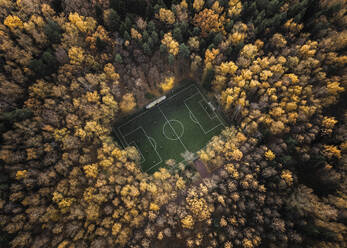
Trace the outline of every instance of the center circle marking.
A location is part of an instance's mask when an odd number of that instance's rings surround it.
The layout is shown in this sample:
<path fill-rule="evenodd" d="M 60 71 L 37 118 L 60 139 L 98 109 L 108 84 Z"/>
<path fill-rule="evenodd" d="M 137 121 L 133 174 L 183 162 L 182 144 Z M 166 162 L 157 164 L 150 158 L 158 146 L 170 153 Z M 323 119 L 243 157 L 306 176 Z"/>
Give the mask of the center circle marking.
<path fill-rule="evenodd" d="M 172 140 L 177 140 L 183 136 L 184 132 L 184 128 L 183 123 L 177 120 L 173 119 L 166 122 L 165 123 L 163 126 L 163 131 L 162 129 L 163 134 L 167 139 Z M 166 129 L 169 129 L 167 128 L 175 130 L 174 131 L 170 131 L 174 133 L 175 137 L 169 137 L 171 136 L 167 134 L 168 130 Z M 174 128 L 177 127 L 179 128 Z M 178 127 L 177 125 L 178 123 Z"/>

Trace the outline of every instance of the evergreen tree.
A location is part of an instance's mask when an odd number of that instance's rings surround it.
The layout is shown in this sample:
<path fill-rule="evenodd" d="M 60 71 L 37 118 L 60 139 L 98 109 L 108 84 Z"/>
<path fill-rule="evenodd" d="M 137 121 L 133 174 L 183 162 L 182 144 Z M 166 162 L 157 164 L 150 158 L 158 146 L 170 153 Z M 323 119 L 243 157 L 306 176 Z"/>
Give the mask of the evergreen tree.
<path fill-rule="evenodd" d="M 225 28 L 226 32 L 230 33 L 234 24 L 234 21 L 233 20 L 229 20 L 231 21 L 229 22 L 225 25 Z"/>
<path fill-rule="evenodd" d="M 150 36 L 147 41 L 147 43 L 150 49 L 153 49 L 155 45 L 152 38 Z"/>
<path fill-rule="evenodd" d="M 123 35 L 123 38 L 126 40 L 130 40 L 131 38 L 131 37 L 128 31 L 125 31 Z"/>
<path fill-rule="evenodd" d="M 217 33 L 214 37 L 213 39 L 213 43 L 217 48 L 218 46 L 223 39 L 223 35 L 221 33 Z"/>
<path fill-rule="evenodd" d="M 167 49 L 165 45 L 163 44 L 161 44 L 160 47 L 160 52 L 163 53 L 163 54 L 167 52 Z"/>
<path fill-rule="evenodd" d="M 142 47 L 143 47 L 144 52 L 146 55 L 150 55 L 151 54 L 151 50 L 149 45 L 147 44 L 149 43 L 144 42 Z"/>
<path fill-rule="evenodd" d="M 109 2 L 110 8 L 114 9 L 116 11 L 123 17 L 126 15 L 126 1 L 122 0 L 110 0 Z"/>
<path fill-rule="evenodd" d="M 206 90 L 210 91 L 212 86 L 212 82 L 213 80 L 215 75 L 215 71 L 211 68 L 207 70 L 205 76 L 204 74 L 203 82 L 203 86 Z"/>
<path fill-rule="evenodd" d="M 44 33 L 45 33 L 47 37 L 51 44 L 52 43 L 56 43 L 56 44 L 60 42 L 62 34 L 62 30 L 60 26 L 55 22 L 51 20 L 49 20 L 45 26 L 44 29 Z"/>
<path fill-rule="evenodd" d="M 199 36 L 201 31 L 200 28 L 196 27 L 193 28 L 192 36 Z"/>
<path fill-rule="evenodd" d="M 176 27 L 175 29 L 174 27 L 173 33 L 173 37 L 176 41 L 181 42 L 183 41 L 183 37 L 181 31 L 182 30 L 178 27 Z"/>
<path fill-rule="evenodd" d="M 171 54 L 169 54 L 168 57 L 168 61 L 171 66 L 174 62 L 175 60 L 175 57 Z"/>
<path fill-rule="evenodd" d="M 142 34 L 142 36 L 143 40 L 147 41 L 149 37 L 149 35 L 147 31 L 145 30 Z"/>
<path fill-rule="evenodd" d="M 107 43 L 99 38 L 100 37 L 97 37 L 96 42 L 96 46 L 98 51 L 100 52 L 104 50 L 107 46 Z"/>
<path fill-rule="evenodd" d="M 158 44 L 159 40 L 159 38 L 157 32 L 153 31 L 151 34 L 151 39 L 152 37 L 153 43 L 154 45 Z"/>
<path fill-rule="evenodd" d="M 120 17 L 117 12 L 114 9 L 110 9 L 107 13 L 107 15 L 104 15 L 104 21 L 105 23 L 107 28 L 111 31 L 118 31 L 120 27 Z"/>
<path fill-rule="evenodd" d="M 49 75 L 55 72 L 58 68 L 58 62 L 56 58 L 52 53 L 51 50 L 46 50 L 41 56 L 39 59 L 33 59 L 30 63 L 29 68 L 35 72 L 38 78 Z"/>
<path fill-rule="evenodd" d="M 148 32 L 156 32 L 156 28 L 155 24 L 152 20 L 148 22 L 147 28 Z"/>
<path fill-rule="evenodd" d="M 114 61 L 117 63 L 123 63 L 123 60 L 121 55 L 120 54 L 116 54 Z"/>
<path fill-rule="evenodd" d="M 188 58 L 190 54 L 190 51 L 188 47 L 183 43 L 181 43 L 179 47 L 179 55 L 185 58 Z"/>

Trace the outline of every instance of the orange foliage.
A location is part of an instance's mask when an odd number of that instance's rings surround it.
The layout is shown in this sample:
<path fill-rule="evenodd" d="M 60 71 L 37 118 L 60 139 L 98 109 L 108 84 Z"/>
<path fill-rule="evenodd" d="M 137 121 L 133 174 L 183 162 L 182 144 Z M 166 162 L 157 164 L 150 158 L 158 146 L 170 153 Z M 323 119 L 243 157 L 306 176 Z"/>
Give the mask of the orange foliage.
<path fill-rule="evenodd" d="M 224 26 L 225 19 L 224 16 L 220 16 L 211 9 L 206 8 L 194 16 L 193 24 L 201 29 L 201 34 L 204 38 L 205 37 L 211 32 L 215 32 L 216 33 L 220 32 L 225 33 Z"/>

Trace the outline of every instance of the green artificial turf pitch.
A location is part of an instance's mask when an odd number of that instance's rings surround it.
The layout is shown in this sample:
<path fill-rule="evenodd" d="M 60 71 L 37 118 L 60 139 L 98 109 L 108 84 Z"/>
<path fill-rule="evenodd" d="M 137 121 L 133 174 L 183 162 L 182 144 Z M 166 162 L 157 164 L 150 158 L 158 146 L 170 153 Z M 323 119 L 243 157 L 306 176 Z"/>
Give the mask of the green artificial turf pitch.
<path fill-rule="evenodd" d="M 169 159 L 173 159 L 179 162 L 185 161 L 181 154 L 187 151 L 195 153 L 204 147 L 213 136 L 218 135 L 225 126 L 225 122 L 218 112 L 213 110 L 208 103 L 206 98 L 195 84 L 192 84 L 167 97 L 164 101 L 124 122 L 114 127 L 115 132 L 119 140 L 124 147 L 131 146 L 135 146 L 140 153 L 141 157 L 141 168 L 143 172 L 152 173 L 162 167 L 166 167 L 165 162 Z"/>

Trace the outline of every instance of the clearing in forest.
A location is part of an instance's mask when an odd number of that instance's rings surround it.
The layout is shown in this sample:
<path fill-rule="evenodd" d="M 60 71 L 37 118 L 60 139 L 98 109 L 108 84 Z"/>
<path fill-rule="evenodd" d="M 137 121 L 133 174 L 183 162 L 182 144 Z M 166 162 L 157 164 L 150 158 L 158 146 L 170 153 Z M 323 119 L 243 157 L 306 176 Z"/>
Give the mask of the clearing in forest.
<path fill-rule="evenodd" d="M 213 136 L 218 135 L 225 126 L 225 122 L 213 105 L 209 103 L 196 84 L 192 84 L 171 94 L 163 101 L 149 109 L 147 109 L 123 122 L 114 127 L 114 131 L 119 141 L 124 147 L 131 146 L 135 146 L 141 155 L 141 168 L 143 172 L 152 173 L 162 167 L 166 166 L 164 162 L 171 158 L 181 163 L 185 160 L 181 154 L 189 152 L 195 153 L 204 147 Z"/>

